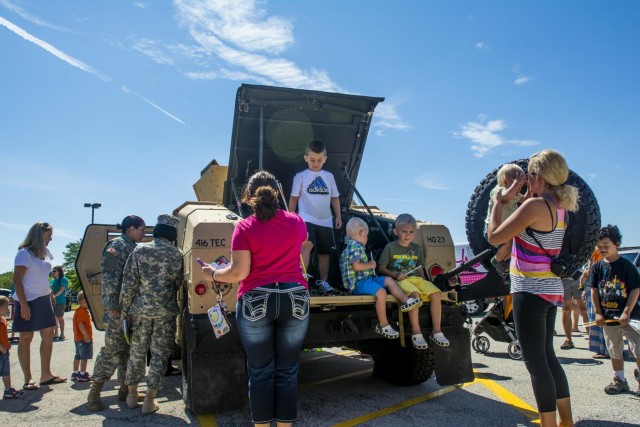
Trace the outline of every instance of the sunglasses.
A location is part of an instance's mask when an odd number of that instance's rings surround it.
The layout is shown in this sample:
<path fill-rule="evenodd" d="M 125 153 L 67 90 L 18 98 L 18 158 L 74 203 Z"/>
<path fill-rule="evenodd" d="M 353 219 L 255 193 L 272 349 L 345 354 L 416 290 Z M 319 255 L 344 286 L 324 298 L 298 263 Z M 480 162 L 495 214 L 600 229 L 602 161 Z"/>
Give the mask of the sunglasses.
<path fill-rule="evenodd" d="M 41 224 L 41 228 L 44 230 L 47 230 L 51 228 L 51 225 L 47 222 L 45 222 Z"/>

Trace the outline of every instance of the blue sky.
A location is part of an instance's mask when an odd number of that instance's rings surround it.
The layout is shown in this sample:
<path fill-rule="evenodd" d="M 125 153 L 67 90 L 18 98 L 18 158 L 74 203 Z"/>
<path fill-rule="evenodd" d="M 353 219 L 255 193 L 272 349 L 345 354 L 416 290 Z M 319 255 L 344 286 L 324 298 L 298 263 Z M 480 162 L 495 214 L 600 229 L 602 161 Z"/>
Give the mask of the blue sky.
<path fill-rule="evenodd" d="M 632 1 L 350 1 L 327 0 L 305 1 L 36 1 L 0 0 L 0 272 L 11 271 L 16 250 L 32 223 L 47 220 L 56 228 L 50 248 L 60 263 L 65 244 L 80 238 L 92 215 L 85 202 L 103 204 L 95 213 L 97 223 L 115 223 L 133 212 L 153 225 L 158 214 L 172 211 L 184 201 L 196 199 L 191 186 L 210 159 L 227 165 L 235 92 L 241 82 L 344 92 L 387 98 L 376 110 L 357 186 L 367 202 L 394 213 L 411 212 L 418 218 L 448 225 L 455 242 L 465 242 L 464 216 L 471 193 L 483 177 L 497 166 L 549 147 L 564 153 L 571 167 L 589 183 L 600 203 L 604 222 L 619 224 L 625 245 L 640 245 L 640 231 L 637 225 L 638 149 L 640 134 L 640 2 Z"/>

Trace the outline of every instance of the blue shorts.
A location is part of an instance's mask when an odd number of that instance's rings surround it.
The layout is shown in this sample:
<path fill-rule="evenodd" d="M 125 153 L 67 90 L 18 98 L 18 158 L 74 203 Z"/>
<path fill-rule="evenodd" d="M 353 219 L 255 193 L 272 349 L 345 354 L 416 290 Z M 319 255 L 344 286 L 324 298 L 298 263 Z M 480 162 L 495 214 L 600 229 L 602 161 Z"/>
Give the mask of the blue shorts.
<path fill-rule="evenodd" d="M 20 302 L 16 300 L 14 304 L 15 314 L 12 329 L 13 332 L 30 332 L 39 331 L 46 328 L 53 327 L 56 325 L 56 320 L 50 297 L 49 295 L 46 295 L 27 302 L 31 312 L 31 317 L 29 321 L 23 320 L 21 316 L 21 306 Z"/>
<path fill-rule="evenodd" d="M 10 367 L 9 352 L 2 354 L 0 354 L 0 377 L 10 376 Z"/>
<path fill-rule="evenodd" d="M 384 283 L 385 279 L 385 276 L 372 276 L 368 278 L 360 281 L 356 283 L 354 290 L 352 294 L 357 295 L 376 295 L 376 294 L 380 288 L 384 289 L 385 287 Z"/>
<path fill-rule="evenodd" d="M 77 360 L 87 360 L 92 359 L 93 355 L 93 342 L 75 341 L 76 353 L 74 359 Z"/>

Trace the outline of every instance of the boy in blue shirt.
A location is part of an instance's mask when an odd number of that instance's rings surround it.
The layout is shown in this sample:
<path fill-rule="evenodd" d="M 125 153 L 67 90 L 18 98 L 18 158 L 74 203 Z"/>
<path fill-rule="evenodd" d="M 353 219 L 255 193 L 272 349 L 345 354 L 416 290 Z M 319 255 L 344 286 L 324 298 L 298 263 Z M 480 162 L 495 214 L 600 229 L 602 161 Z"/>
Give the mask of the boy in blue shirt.
<path fill-rule="evenodd" d="M 346 226 L 346 232 L 349 239 L 347 245 L 340 258 L 340 266 L 344 287 L 351 293 L 355 295 L 374 295 L 376 299 L 376 312 L 379 323 L 375 328 L 376 332 L 389 339 L 399 338 L 399 333 L 389 323 L 386 313 L 386 301 L 387 293 L 385 288 L 402 303 L 400 308 L 402 312 L 409 312 L 409 317 L 412 324 L 418 321 L 418 310 L 414 310 L 423 304 L 422 300 L 409 297 L 397 286 L 392 278 L 384 276 L 375 276 L 376 261 L 368 259 L 365 248 L 368 238 L 368 225 L 362 219 L 354 217 L 349 220 Z M 428 347 L 423 337 L 419 346 L 414 341 L 414 347 L 422 350 Z"/>

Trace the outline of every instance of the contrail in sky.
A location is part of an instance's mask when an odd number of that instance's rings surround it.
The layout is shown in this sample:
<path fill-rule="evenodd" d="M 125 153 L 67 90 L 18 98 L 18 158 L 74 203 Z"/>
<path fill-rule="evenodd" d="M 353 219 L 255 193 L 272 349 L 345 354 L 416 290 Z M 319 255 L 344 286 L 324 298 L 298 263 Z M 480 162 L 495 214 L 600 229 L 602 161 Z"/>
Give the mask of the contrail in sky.
<path fill-rule="evenodd" d="M 55 56 L 71 65 L 96 76 L 106 82 L 110 81 L 111 78 L 79 60 L 72 57 L 61 51 L 50 44 L 32 35 L 0 16 L 0 25 L 5 27 L 16 34 L 42 48 Z"/>
<path fill-rule="evenodd" d="M 3 26 L 26 40 L 31 42 L 42 48 L 67 63 L 84 71 L 92 74 L 106 82 L 110 82 L 112 79 L 106 75 L 86 64 L 61 51 L 50 44 L 32 35 L 0 16 L 0 26 Z M 159 111 L 176 121 L 184 125 L 184 122 L 170 113 L 149 100 L 126 86 L 122 85 L 121 88 L 125 93 L 135 95 Z"/>
<path fill-rule="evenodd" d="M 122 84 L 121 88 L 124 92 L 128 94 L 132 94 L 138 97 L 143 100 L 150 105 L 174 120 L 184 125 L 185 123 L 181 120 L 175 116 L 165 110 L 159 106 L 138 93 L 127 87 L 123 85 Z"/>

